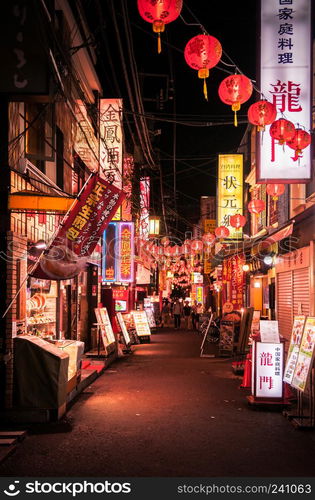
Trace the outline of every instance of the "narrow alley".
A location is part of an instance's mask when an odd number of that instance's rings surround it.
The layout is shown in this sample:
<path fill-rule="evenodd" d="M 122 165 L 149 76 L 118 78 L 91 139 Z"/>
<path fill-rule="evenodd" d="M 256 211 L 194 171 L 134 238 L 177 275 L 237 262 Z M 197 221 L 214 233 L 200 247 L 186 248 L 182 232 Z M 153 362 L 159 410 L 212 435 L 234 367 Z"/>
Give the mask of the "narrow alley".
<path fill-rule="evenodd" d="M 35 476 L 180 477 L 305 476 L 313 474 L 315 459 L 315 433 L 294 429 L 290 422 L 278 411 L 260 411 L 249 407 L 245 396 L 250 392 L 239 388 L 242 379 L 234 375 L 231 369 L 231 359 L 221 358 L 199 358 L 201 336 L 197 333 L 167 329 L 151 336 L 151 343 L 133 346 L 133 354 L 118 360 L 101 376 L 79 396 L 63 421 L 43 427 L 34 425 L 28 436 L 13 455 L 0 465 L 0 474 L 8 476 Z"/>

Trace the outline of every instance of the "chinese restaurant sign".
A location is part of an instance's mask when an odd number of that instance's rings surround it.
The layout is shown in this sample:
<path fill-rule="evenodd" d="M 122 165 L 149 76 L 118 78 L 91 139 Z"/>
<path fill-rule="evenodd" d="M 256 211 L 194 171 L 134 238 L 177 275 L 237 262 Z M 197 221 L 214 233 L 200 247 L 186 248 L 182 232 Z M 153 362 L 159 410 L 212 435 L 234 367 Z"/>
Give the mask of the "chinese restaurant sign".
<path fill-rule="evenodd" d="M 151 332 L 146 313 L 143 309 L 142 311 L 132 311 L 132 314 L 136 330 L 138 336 L 147 336 L 151 335 Z"/>
<path fill-rule="evenodd" d="M 312 366 L 315 348 L 315 317 L 307 317 L 304 327 L 304 329 L 301 341 L 300 348 L 297 360 L 292 382 L 292 386 L 301 391 L 305 391 L 307 384 L 308 378 L 312 368 Z"/>
<path fill-rule="evenodd" d="M 102 271 L 102 280 L 104 281 L 113 282 L 117 281 L 117 262 L 116 247 L 118 235 L 118 231 L 117 222 L 111 222 L 106 229 L 103 234 L 103 248 Z"/>
<path fill-rule="evenodd" d="M 140 234 L 141 238 L 145 239 L 149 239 L 149 217 L 150 195 L 150 177 L 145 177 L 140 180 Z"/>
<path fill-rule="evenodd" d="M 294 320 L 288 353 L 283 380 L 291 385 L 296 366 L 303 332 L 304 328 L 305 320 L 305 316 L 295 316 Z"/>
<path fill-rule="evenodd" d="M 77 121 L 74 145 L 74 149 L 81 159 L 91 171 L 97 172 L 99 167 L 98 156 L 99 158 L 99 146 L 89 116 L 88 118 L 86 107 L 82 100 L 77 99 L 76 102 L 75 113 Z"/>
<path fill-rule="evenodd" d="M 132 178 L 134 170 L 134 161 L 132 155 L 125 153 L 123 161 L 123 190 L 126 195 L 126 197 L 122 204 L 122 220 L 127 221 L 131 221 L 132 219 L 131 201 L 132 195 Z"/>
<path fill-rule="evenodd" d="M 132 282 L 134 278 L 134 222 L 120 222 L 118 227 L 119 229 L 119 241 L 118 264 L 118 281 L 125 282 Z"/>
<path fill-rule="evenodd" d="M 122 189 L 122 180 L 123 176 L 122 171 L 123 160 L 122 147 L 122 99 L 100 99 L 100 155 L 101 177 L 114 184 L 117 188 Z M 119 220 L 121 213 L 121 206 L 115 215 L 113 220 Z"/>
<path fill-rule="evenodd" d="M 308 132 L 311 128 L 311 0 L 262 0 L 261 5 L 261 46 L 260 89 L 265 98 L 277 107 L 277 119 L 283 117 Z M 268 124 L 262 139 L 261 134 L 257 134 L 257 142 L 258 182 L 280 182 L 284 183 L 301 182 L 309 180 L 311 176 L 311 150 L 310 145 L 302 151 L 302 157 L 296 160 L 294 150 L 286 146 L 279 145 L 269 134 L 270 127 Z"/>
<path fill-rule="evenodd" d="M 238 310 L 244 305 L 243 300 L 245 281 L 245 273 L 243 270 L 243 266 L 245 263 L 245 254 L 237 254 L 223 261 L 222 275 L 223 289 L 223 295 L 224 301 L 228 301 L 232 302 L 234 309 Z"/>
<path fill-rule="evenodd" d="M 112 185 L 103 180 L 97 175 L 92 175 L 79 199 L 75 203 L 64 223 L 60 227 L 55 238 L 44 253 L 32 274 L 32 276 L 42 279 L 51 279 L 56 280 L 69 279 L 75 276 L 84 269 L 88 258 L 92 253 L 99 240 L 124 198 L 124 193 Z"/>
<path fill-rule="evenodd" d="M 261 398 L 281 398 L 283 389 L 282 376 L 283 378 L 283 343 L 269 343 L 255 342 L 254 353 L 255 377 L 254 396 Z"/>
<path fill-rule="evenodd" d="M 233 155 L 218 155 L 218 177 L 217 200 L 217 225 L 227 227 L 230 232 L 228 239 L 236 239 L 242 237 L 242 228 L 238 229 L 235 228 L 230 225 L 230 218 L 232 215 L 239 214 L 243 215 L 243 154 L 235 154 Z"/>

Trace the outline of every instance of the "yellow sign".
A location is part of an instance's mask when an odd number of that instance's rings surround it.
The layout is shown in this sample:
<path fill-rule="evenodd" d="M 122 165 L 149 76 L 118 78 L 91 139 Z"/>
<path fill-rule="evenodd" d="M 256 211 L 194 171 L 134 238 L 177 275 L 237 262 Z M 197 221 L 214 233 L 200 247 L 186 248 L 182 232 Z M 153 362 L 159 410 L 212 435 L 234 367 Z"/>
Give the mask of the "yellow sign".
<path fill-rule="evenodd" d="M 229 239 L 236 239 L 242 237 L 242 228 L 238 229 L 235 228 L 230 225 L 230 217 L 236 214 L 240 214 L 243 215 L 243 154 L 232 154 L 230 155 L 219 155 L 218 168 L 218 185 L 217 208 L 217 214 L 218 226 L 225 226 L 230 230 Z"/>
<path fill-rule="evenodd" d="M 205 219 L 204 222 L 204 232 L 206 233 L 210 233 L 214 234 L 214 233 L 216 226 L 216 220 L 214 219 Z"/>

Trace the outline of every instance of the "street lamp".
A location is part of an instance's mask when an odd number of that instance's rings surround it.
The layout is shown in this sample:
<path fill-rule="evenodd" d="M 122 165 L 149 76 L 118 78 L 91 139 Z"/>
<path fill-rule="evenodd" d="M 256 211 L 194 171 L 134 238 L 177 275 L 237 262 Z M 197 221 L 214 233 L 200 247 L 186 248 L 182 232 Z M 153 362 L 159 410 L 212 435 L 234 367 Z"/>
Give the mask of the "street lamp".
<path fill-rule="evenodd" d="M 153 236 L 158 236 L 160 233 L 160 218 L 159 218 L 155 216 L 150 216 L 149 221 L 149 235 L 155 237 Z"/>

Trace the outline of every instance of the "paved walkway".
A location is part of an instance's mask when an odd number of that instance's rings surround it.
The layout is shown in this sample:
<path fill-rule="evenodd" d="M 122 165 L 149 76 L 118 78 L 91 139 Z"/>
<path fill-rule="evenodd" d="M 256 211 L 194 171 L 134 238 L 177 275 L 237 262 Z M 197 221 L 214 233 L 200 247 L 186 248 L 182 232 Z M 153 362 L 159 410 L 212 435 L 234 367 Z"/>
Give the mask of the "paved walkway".
<path fill-rule="evenodd" d="M 0 466 L 0 475 L 25 476 L 133 476 L 222 477 L 263 476 L 313 476 L 315 468 L 315 431 L 302 431 L 294 429 L 281 413 L 252 410 L 247 404 L 246 391 L 239 389 L 240 379 L 231 372 L 231 360 L 199 358 L 201 338 L 198 334 L 170 330 L 152 336 L 152 343 L 134 346 L 132 355 L 115 363 L 80 396 L 67 415 L 65 422 L 51 426 L 50 432 L 30 435 L 19 447 L 17 451 Z"/>

